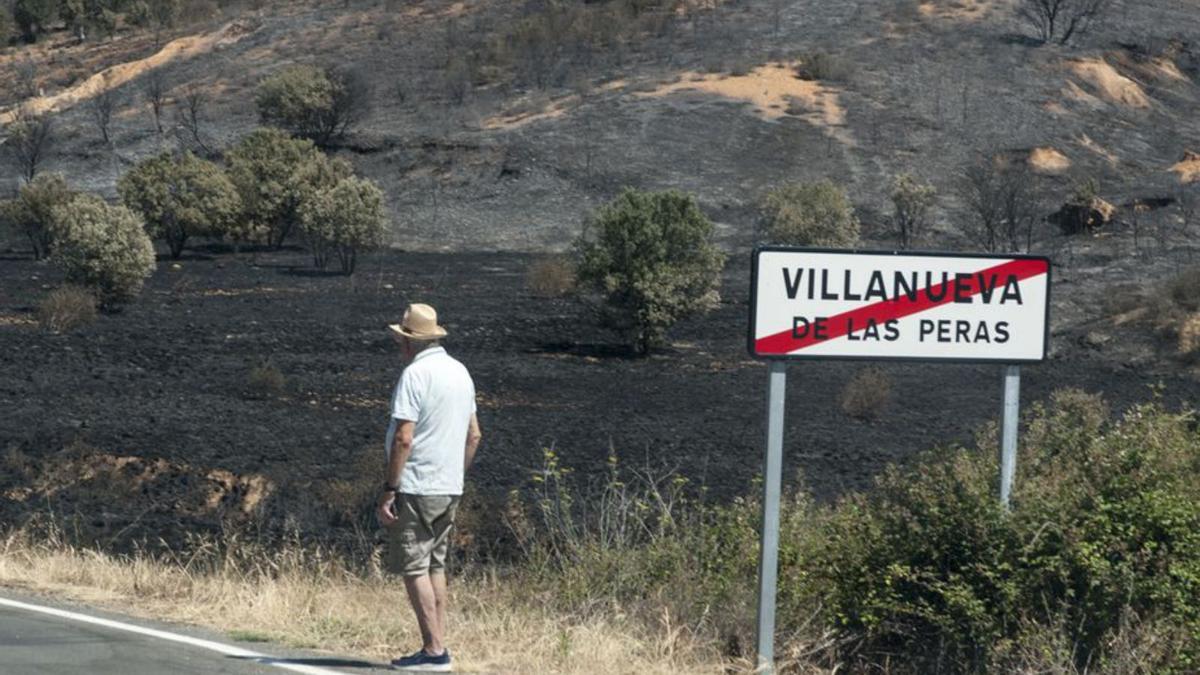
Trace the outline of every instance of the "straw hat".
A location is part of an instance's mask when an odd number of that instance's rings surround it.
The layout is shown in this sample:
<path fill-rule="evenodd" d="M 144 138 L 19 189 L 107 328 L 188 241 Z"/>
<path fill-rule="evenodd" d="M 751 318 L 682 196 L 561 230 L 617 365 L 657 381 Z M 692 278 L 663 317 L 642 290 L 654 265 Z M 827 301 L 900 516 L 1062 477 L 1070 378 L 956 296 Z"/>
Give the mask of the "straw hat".
<path fill-rule="evenodd" d="M 447 335 L 447 331 L 438 324 L 436 310 L 427 304 L 413 303 L 406 310 L 401 323 L 388 325 L 388 329 L 396 336 L 401 336 L 416 340 L 428 341 L 442 338 Z"/>

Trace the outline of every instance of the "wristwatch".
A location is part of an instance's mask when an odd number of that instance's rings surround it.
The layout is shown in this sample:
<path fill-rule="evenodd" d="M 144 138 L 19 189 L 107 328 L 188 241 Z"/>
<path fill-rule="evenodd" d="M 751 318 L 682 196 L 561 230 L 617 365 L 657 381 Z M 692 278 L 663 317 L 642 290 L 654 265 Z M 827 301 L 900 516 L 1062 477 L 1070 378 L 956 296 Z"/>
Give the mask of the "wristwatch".
<path fill-rule="evenodd" d="M 387 492 L 400 493 L 400 486 L 391 486 L 385 482 L 383 491 Z"/>

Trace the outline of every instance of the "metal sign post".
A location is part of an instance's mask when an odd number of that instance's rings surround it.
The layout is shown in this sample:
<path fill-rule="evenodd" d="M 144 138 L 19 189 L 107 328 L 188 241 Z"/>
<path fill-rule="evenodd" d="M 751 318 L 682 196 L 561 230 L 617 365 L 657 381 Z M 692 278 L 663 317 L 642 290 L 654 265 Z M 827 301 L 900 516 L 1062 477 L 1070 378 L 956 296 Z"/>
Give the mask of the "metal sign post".
<path fill-rule="evenodd" d="M 1007 510 L 1010 504 L 1011 491 L 1015 474 L 1019 413 L 1020 366 L 1010 365 L 1005 368 L 1003 392 L 1003 408 L 1001 445 L 1000 500 L 1003 507 Z"/>
<path fill-rule="evenodd" d="M 780 514 L 782 457 L 786 387 L 786 364 L 782 361 L 772 361 L 769 366 L 767 406 L 767 424 L 762 513 L 762 539 L 760 548 L 758 609 L 756 627 L 757 657 L 756 673 L 774 674 L 774 644 Z"/>

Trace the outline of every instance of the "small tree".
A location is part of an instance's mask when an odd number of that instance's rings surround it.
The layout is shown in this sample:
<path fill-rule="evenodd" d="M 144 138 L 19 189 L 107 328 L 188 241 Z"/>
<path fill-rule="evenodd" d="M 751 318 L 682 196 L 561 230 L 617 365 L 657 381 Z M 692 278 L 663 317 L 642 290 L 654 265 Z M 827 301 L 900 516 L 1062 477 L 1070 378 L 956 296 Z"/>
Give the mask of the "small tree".
<path fill-rule="evenodd" d="M 167 241 L 172 257 L 178 260 L 188 239 L 195 236 L 219 236 L 225 232 L 241 212 L 241 200 L 237 191 L 221 169 L 212 163 L 186 152 L 175 157 L 167 153 L 145 160 L 123 176 L 118 183 L 118 190 L 125 205 L 144 217 L 149 235 Z"/>
<path fill-rule="evenodd" d="M 110 125 L 112 116 L 118 105 L 118 98 L 116 92 L 109 87 L 100 92 L 89 101 L 87 106 L 93 120 L 101 134 L 102 139 L 105 145 L 110 145 Z"/>
<path fill-rule="evenodd" d="M 590 220 L 577 244 L 579 258 L 577 276 L 580 285 L 600 294 L 605 301 L 606 318 L 629 333 L 638 352 L 644 354 L 661 342 L 669 328 L 680 318 L 713 309 L 719 302 L 719 284 L 725 256 L 712 242 L 713 226 L 692 197 L 676 192 L 644 192 L 628 189 L 616 199 L 600 209 Z"/>
<path fill-rule="evenodd" d="M 166 99 L 168 85 L 165 75 L 158 69 L 150 71 L 143 80 L 141 90 L 145 101 L 149 104 L 154 120 L 156 130 L 159 134 L 163 134 L 162 114 Z"/>
<path fill-rule="evenodd" d="M 11 163 L 26 181 L 33 181 L 49 153 L 54 141 L 52 118 L 48 115 L 37 115 L 19 110 L 16 120 L 7 127 L 8 137 L 0 147 Z"/>
<path fill-rule="evenodd" d="M 262 123 L 287 130 L 299 137 L 310 139 L 321 146 L 326 146 L 332 141 L 345 135 L 369 111 L 370 93 L 365 80 L 358 71 L 349 69 L 320 68 L 304 65 L 288 67 L 264 79 L 259 86 L 256 101 Z"/>
<path fill-rule="evenodd" d="M 343 274 L 353 274 L 359 252 L 382 247 L 386 231 L 386 217 L 383 205 L 383 193 L 372 180 L 348 177 L 338 181 L 333 187 L 319 191 L 301 206 L 302 227 L 310 244 L 316 266 L 324 270 L 330 253 L 338 256 Z"/>
<path fill-rule="evenodd" d="M 827 179 L 813 184 L 794 184 L 777 187 L 768 192 L 763 203 L 763 216 L 768 236 L 773 243 L 806 246 L 824 246 L 848 248 L 859 244 L 860 226 L 852 205 L 844 190 Z"/>
<path fill-rule="evenodd" d="M 35 260 L 47 256 L 51 246 L 53 208 L 68 203 L 76 196 L 61 174 L 43 174 L 21 187 L 16 198 L 3 203 L 3 207 L 0 211 L 0 218 L 10 230 L 24 235 L 29 239 Z"/>
<path fill-rule="evenodd" d="M 181 144 L 186 146 L 190 145 L 193 150 L 202 155 L 212 157 L 214 153 L 201 128 L 208 101 L 207 96 L 201 88 L 195 85 L 187 85 L 176 101 L 177 136 Z"/>
<path fill-rule="evenodd" d="M 341 161 L 330 160 L 308 140 L 295 139 L 280 131 L 272 129 L 259 129 L 244 137 L 227 155 L 229 176 L 242 198 L 243 220 L 249 229 L 266 233 L 267 243 L 277 248 L 281 247 L 299 221 L 299 208 L 315 191 L 333 186 L 337 181 L 351 174 L 349 165 Z"/>
<path fill-rule="evenodd" d="M 1029 23 L 1043 42 L 1057 41 L 1065 45 L 1076 35 L 1085 33 L 1095 21 L 1101 18 L 1108 6 L 1110 0 L 1020 0 L 1018 14 Z"/>
<path fill-rule="evenodd" d="M 901 249 L 907 249 L 923 235 L 928 223 L 930 211 L 936 200 L 936 189 L 930 184 L 908 173 L 901 173 L 894 178 L 890 197 L 893 204 L 893 221 L 897 227 Z"/>
<path fill-rule="evenodd" d="M 57 19 L 57 0 L 16 0 L 13 6 L 13 16 L 24 40 L 29 43 L 35 42 L 38 36 L 46 31 L 47 27 Z"/>
<path fill-rule="evenodd" d="M 63 269 L 68 281 L 95 289 L 102 305 L 110 308 L 134 298 L 140 291 L 144 281 L 155 269 L 155 257 L 153 245 L 137 215 L 123 206 L 112 206 L 94 195 L 82 195 L 55 208 L 52 223 L 52 260 Z"/>
<path fill-rule="evenodd" d="M 163 31 L 174 27 L 180 15 L 182 8 L 182 0 L 137 0 L 130 8 L 128 13 L 131 21 L 135 25 L 153 30 L 156 45 L 160 45 Z"/>

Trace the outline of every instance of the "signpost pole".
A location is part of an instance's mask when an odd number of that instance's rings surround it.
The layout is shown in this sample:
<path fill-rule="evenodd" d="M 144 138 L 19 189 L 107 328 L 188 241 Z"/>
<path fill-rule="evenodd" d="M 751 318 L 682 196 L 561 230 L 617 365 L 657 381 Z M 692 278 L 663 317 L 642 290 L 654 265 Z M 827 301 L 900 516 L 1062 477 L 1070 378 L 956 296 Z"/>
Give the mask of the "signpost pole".
<path fill-rule="evenodd" d="M 1003 393 L 1003 407 L 1001 451 L 1000 498 L 1002 506 L 1007 510 L 1010 504 L 1010 499 L 1016 465 L 1019 412 L 1020 366 L 1010 365 L 1005 368 Z"/>
<path fill-rule="evenodd" d="M 781 488 L 782 454 L 786 384 L 786 364 L 782 361 L 771 361 L 769 367 L 767 407 L 767 424 L 762 513 L 762 537 L 760 550 L 758 607 L 756 628 L 757 642 L 757 664 L 755 672 L 770 675 L 774 674 L 774 645 Z"/>

